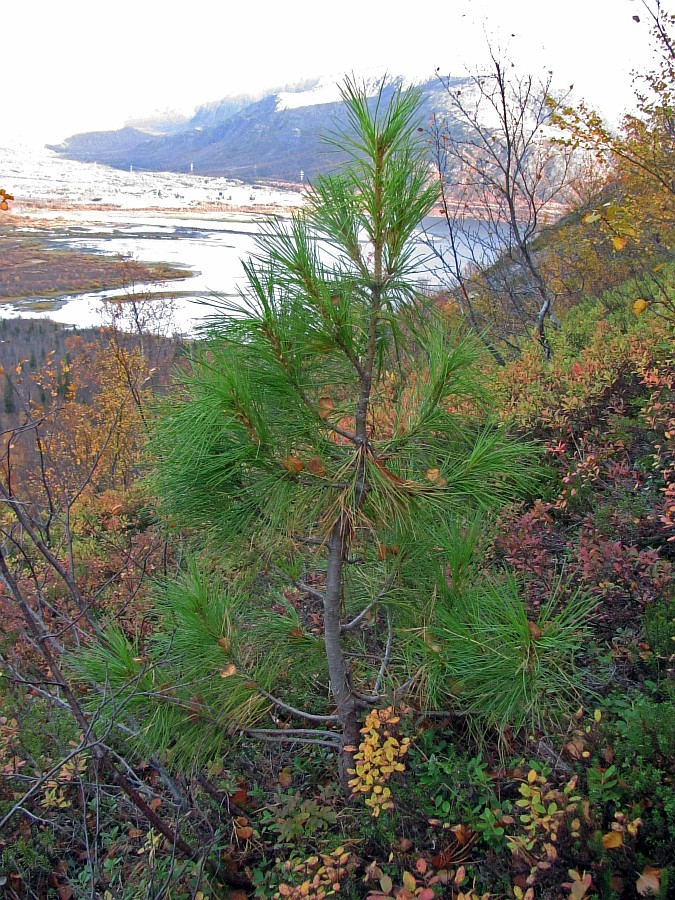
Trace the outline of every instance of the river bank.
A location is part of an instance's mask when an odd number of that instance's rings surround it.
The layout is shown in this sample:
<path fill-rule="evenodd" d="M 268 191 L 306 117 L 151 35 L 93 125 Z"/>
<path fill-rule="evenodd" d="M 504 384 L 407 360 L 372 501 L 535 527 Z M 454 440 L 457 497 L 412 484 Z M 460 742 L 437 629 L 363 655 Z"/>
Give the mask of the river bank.
<path fill-rule="evenodd" d="M 132 247 L 120 253 L 120 240 L 131 238 L 132 220 L 137 223 L 136 232 L 150 231 L 148 223 L 156 220 L 175 222 L 182 237 L 208 234 L 216 223 L 234 228 L 239 224 L 247 234 L 264 222 L 279 216 L 279 208 L 273 204 L 252 206 L 230 205 L 224 210 L 222 202 L 196 201 L 188 207 L 152 206 L 131 210 L 112 203 L 78 203 L 49 199 L 23 199 L 12 202 L 10 210 L 0 215 L 0 301 L 6 312 L 11 308 L 18 312 L 47 313 L 58 310 L 74 296 L 119 289 L 129 292 L 152 287 L 153 296 L 192 296 L 195 290 L 179 290 L 179 282 L 200 277 L 201 271 L 187 262 L 167 262 L 158 247 L 155 260 L 138 259 Z M 156 226 L 156 237 L 162 234 L 160 227 Z M 170 283 L 170 291 L 160 290 Z"/>
<path fill-rule="evenodd" d="M 18 305 L 23 309 L 48 311 L 59 298 L 81 293 L 114 288 L 130 289 L 133 285 L 141 283 L 162 283 L 190 278 L 194 275 L 189 269 L 161 262 L 143 263 L 126 257 L 52 246 L 54 224 L 50 223 L 49 231 L 34 223 L 30 230 L 12 227 L 3 223 L 0 228 L 0 303 Z"/>

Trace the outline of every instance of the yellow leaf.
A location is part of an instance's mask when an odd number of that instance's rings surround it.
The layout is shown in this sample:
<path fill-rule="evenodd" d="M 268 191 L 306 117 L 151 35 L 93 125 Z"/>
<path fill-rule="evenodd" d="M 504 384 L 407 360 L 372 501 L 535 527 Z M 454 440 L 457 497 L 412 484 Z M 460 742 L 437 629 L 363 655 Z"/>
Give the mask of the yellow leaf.
<path fill-rule="evenodd" d="M 426 471 L 425 476 L 428 481 L 435 482 L 439 478 L 440 472 L 438 468 L 430 468 Z"/>
<path fill-rule="evenodd" d="M 604 849 L 615 849 L 621 847 L 623 843 L 623 833 L 616 831 L 612 831 L 602 836 L 602 842 Z"/>
<path fill-rule="evenodd" d="M 612 239 L 613 246 L 616 251 L 622 251 L 626 247 L 627 243 L 627 238 L 622 236 L 614 236 Z"/>
<path fill-rule="evenodd" d="M 235 664 L 229 663 L 224 669 L 220 671 L 220 677 L 225 678 L 229 677 L 235 674 L 237 670 Z"/>
<path fill-rule="evenodd" d="M 649 302 L 642 298 L 639 298 L 634 301 L 633 308 L 635 314 L 638 315 L 642 314 L 649 306 Z"/>
<path fill-rule="evenodd" d="M 583 224 L 592 224 L 600 220 L 601 216 L 597 211 L 591 211 L 584 216 L 582 220 Z"/>
<path fill-rule="evenodd" d="M 412 893 L 416 890 L 417 884 L 415 877 L 408 871 L 404 871 L 402 877 L 403 883 L 405 888 Z"/>

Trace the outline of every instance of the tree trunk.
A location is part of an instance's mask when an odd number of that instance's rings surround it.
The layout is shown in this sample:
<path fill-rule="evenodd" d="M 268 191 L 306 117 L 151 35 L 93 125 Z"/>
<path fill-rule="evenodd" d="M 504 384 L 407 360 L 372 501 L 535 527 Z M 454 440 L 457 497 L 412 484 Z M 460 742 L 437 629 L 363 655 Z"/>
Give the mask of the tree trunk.
<path fill-rule="evenodd" d="M 333 527 L 328 543 L 328 567 L 324 600 L 324 637 L 330 684 L 333 693 L 342 734 L 342 746 L 339 762 L 340 781 L 348 792 L 349 769 L 353 767 L 353 751 L 345 748 L 356 748 L 359 738 L 359 727 L 357 718 L 356 701 L 351 688 L 351 680 L 347 661 L 343 652 L 341 635 L 342 591 L 342 577 L 343 565 L 346 548 L 346 523 L 342 515 Z"/>

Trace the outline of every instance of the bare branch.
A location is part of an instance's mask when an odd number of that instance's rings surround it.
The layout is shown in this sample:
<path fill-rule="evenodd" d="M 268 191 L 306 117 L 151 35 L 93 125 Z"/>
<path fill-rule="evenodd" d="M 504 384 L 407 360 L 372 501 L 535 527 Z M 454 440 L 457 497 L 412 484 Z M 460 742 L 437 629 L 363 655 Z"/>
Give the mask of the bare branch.
<path fill-rule="evenodd" d="M 338 721 L 339 717 L 336 715 L 319 715 L 308 713 L 293 707 L 287 704 L 270 694 L 260 687 L 256 687 L 256 690 L 276 706 L 292 714 L 310 721 L 321 722 L 327 722 Z"/>

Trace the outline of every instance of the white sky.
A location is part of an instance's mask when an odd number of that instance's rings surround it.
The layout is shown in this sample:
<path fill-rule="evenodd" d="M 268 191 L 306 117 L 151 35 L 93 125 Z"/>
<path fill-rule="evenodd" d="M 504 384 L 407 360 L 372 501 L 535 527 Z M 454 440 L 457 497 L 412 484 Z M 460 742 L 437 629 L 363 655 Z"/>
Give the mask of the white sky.
<path fill-rule="evenodd" d="M 522 73 L 553 69 L 556 85 L 563 89 L 574 83 L 576 96 L 585 98 L 615 119 L 632 101 L 630 70 L 652 66 L 654 55 L 647 16 L 639 0 L 487 0 L 338 0 L 329 4 L 316 0 L 194 0 L 179 3 L 165 0 L 0 0 L 2 47 L 0 53 L 0 138 L 56 142 L 75 132 L 120 127 L 128 119 L 170 109 L 190 115 L 196 105 L 231 94 L 252 92 L 326 73 L 363 70 L 383 65 L 393 74 L 440 70 L 460 75 L 486 58 L 486 36 L 500 45 Z M 663 0 L 667 9 L 675 0 Z"/>

